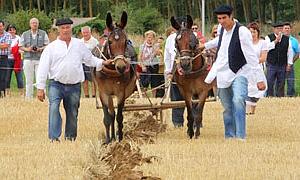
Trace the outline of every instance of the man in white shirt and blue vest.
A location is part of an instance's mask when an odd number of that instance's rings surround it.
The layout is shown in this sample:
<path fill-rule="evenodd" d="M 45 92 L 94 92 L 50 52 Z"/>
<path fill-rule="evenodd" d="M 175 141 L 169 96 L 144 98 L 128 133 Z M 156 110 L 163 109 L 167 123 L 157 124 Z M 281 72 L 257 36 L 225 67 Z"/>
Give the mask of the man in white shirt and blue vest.
<path fill-rule="evenodd" d="M 220 35 L 205 44 L 205 48 L 208 49 L 217 47 L 217 58 L 205 80 L 208 84 L 212 83 L 215 78 L 217 78 L 217 84 L 219 91 L 219 95 L 222 104 L 225 109 L 223 115 L 225 131 L 225 138 L 236 138 L 244 141 L 246 137 L 246 119 L 245 114 L 246 106 L 245 102 L 248 92 L 248 82 L 247 78 L 253 74 L 257 79 L 257 85 L 260 90 L 265 89 L 265 85 L 259 74 L 259 61 L 254 52 L 251 33 L 246 27 L 242 26 L 237 22 L 235 22 L 232 16 L 232 7 L 228 5 L 220 5 L 214 12 L 217 16 L 218 21 L 222 26 Z"/>
<path fill-rule="evenodd" d="M 62 119 L 59 111 L 60 103 L 63 99 L 64 108 L 66 112 L 65 139 L 67 140 L 74 141 L 77 136 L 77 119 L 80 100 L 81 88 L 81 84 L 84 80 L 84 74 L 82 64 L 83 63 L 89 66 L 96 67 L 96 70 L 101 70 L 103 64 L 104 65 L 110 63 L 110 60 L 104 61 L 93 56 L 89 49 L 85 46 L 83 42 L 76 38 L 72 38 L 72 20 L 68 18 L 65 18 L 57 20 L 56 26 L 58 26 L 59 34 L 58 38 L 47 46 L 42 53 L 37 74 L 37 98 L 43 102 L 45 98 L 46 79 L 49 78 L 48 96 L 49 100 L 49 117 L 48 134 L 51 142 L 59 140 L 61 133 Z"/>

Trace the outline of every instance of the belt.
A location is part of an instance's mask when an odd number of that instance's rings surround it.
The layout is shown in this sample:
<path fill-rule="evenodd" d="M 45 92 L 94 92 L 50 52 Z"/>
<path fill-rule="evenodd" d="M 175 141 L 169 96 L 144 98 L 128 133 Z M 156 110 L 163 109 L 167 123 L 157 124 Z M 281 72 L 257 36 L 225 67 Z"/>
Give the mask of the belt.
<path fill-rule="evenodd" d="M 0 58 L 7 58 L 9 56 L 7 55 L 0 55 Z"/>

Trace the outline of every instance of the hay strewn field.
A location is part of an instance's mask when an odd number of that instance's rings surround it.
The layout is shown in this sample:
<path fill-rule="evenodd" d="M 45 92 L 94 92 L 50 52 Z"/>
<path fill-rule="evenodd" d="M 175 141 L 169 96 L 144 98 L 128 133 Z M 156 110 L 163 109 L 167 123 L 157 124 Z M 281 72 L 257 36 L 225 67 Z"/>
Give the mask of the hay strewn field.
<path fill-rule="evenodd" d="M 186 128 L 174 129 L 171 124 L 169 111 L 167 119 L 168 127 L 166 133 L 158 135 L 155 143 L 140 146 L 142 153 L 146 156 L 157 156 L 158 160 L 151 164 L 145 164 L 137 169 L 144 171 L 144 175 L 151 175 L 165 179 L 191 180 L 195 179 L 300 179 L 300 120 L 299 116 L 300 98 L 284 98 L 280 99 L 264 99 L 260 101 L 255 115 L 248 116 L 247 122 L 248 138 L 246 142 L 242 142 L 235 140 L 224 140 L 223 135 L 222 108 L 219 102 L 207 103 L 204 112 L 204 125 L 200 139 L 194 140 L 189 140 L 186 135 Z M 59 143 L 49 143 L 47 136 L 48 112 L 48 103 L 41 103 L 36 100 L 29 101 L 16 97 L 9 97 L 0 100 L 0 179 L 85 179 L 86 169 L 90 162 L 91 144 L 97 144 L 99 135 L 104 132 L 102 121 L 102 112 L 95 109 L 94 99 L 82 99 L 79 116 L 79 132 L 78 139 L 73 143 L 63 141 Z"/>

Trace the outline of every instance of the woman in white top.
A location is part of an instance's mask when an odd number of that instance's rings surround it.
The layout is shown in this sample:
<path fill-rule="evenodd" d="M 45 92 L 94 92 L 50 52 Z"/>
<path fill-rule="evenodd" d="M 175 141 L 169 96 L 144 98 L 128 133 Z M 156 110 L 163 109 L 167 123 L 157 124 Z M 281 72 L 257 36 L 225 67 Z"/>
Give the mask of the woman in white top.
<path fill-rule="evenodd" d="M 261 71 L 263 71 L 263 64 L 265 63 L 267 56 L 268 49 L 266 41 L 260 38 L 260 29 L 258 24 L 254 22 L 252 22 L 247 26 L 252 34 L 254 49 L 260 64 L 261 64 Z M 247 114 L 254 114 L 257 102 L 260 98 L 264 97 L 266 90 L 266 89 L 262 91 L 258 90 L 257 85 L 257 80 L 254 76 L 248 79 L 248 97 L 246 101 L 247 109 Z M 260 73 L 263 77 L 265 84 L 267 84 L 266 78 L 264 75 L 264 73 Z"/>
<path fill-rule="evenodd" d="M 21 37 L 16 34 L 16 27 L 13 25 L 8 25 L 6 30 L 11 36 L 11 43 L 10 50 L 8 56 L 9 69 L 8 71 L 6 91 L 9 96 L 10 92 L 10 88 L 12 73 L 14 70 L 17 82 L 17 86 L 19 90 L 20 95 L 23 95 L 24 84 L 23 81 L 23 76 L 22 63 L 20 55 L 18 51 L 19 47 L 20 38 Z M 17 56 L 20 56 L 16 59 L 14 58 Z"/>

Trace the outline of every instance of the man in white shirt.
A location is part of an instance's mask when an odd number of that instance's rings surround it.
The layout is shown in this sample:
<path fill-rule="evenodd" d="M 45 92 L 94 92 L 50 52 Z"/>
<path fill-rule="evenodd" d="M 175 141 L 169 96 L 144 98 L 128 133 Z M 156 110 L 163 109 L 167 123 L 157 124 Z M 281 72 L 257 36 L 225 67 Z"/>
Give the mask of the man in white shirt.
<path fill-rule="evenodd" d="M 245 114 L 246 107 L 245 100 L 248 94 L 248 82 L 247 78 L 252 75 L 256 75 L 258 88 L 261 90 L 265 88 L 265 84 L 263 83 L 263 79 L 258 79 L 263 76 L 259 76 L 259 63 L 252 45 L 252 37 L 250 32 L 246 27 L 242 26 L 237 22 L 235 22 L 232 16 L 232 7 L 228 5 L 221 5 L 214 11 L 217 16 L 218 22 L 222 25 L 220 35 L 205 44 L 205 48 L 209 49 L 218 47 L 216 60 L 205 80 L 208 84 L 212 83 L 215 78 L 217 78 L 217 85 L 219 89 L 219 95 L 222 104 L 225 109 L 223 115 L 225 131 L 225 138 L 237 138 L 240 140 L 245 140 L 246 136 L 246 119 Z"/>
<path fill-rule="evenodd" d="M 82 43 L 83 41 L 84 43 L 91 52 L 99 43 L 97 39 L 92 36 L 91 32 L 91 28 L 89 26 L 85 26 L 81 28 L 81 32 L 83 37 L 81 39 Z M 84 96 L 87 98 L 89 98 L 89 81 L 92 82 L 92 97 L 95 97 L 96 95 L 96 85 L 94 81 L 92 81 L 91 71 L 90 67 L 89 67 L 84 64 L 83 63 L 83 67 L 85 79 L 83 83 Z"/>
<path fill-rule="evenodd" d="M 168 78 L 166 79 L 172 80 L 172 72 L 176 54 L 177 51 L 175 45 L 175 41 L 176 35 L 175 31 L 176 31 L 174 28 L 174 33 L 171 34 L 167 37 L 165 45 L 164 57 L 165 69 L 165 76 Z M 183 127 L 184 120 L 184 116 L 183 118 L 185 108 L 173 108 L 172 111 L 172 121 L 174 126 L 177 127 Z M 182 97 L 178 88 L 177 85 L 173 84 L 171 84 L 170 95 L 171 93 L 171 100 L 174 101 L 178 101 L 183 100 L 183 97 Z"/>
<path fill-rule="evenodd" d="M 37 98 L 43 102 L 45 98 L 45 93 L 46 81 L 49 77 L 49 88 L 48 92 L 49 102 L 49 117 L 48 134 L 51 142 L 59 140 L 61 133 L 62 119 L 59 110 L 61 100 L 63 100 L 64 108 L 66 112 L 65 139 L 73 141 L 77 138 L 77 119 L 80 100 L 81 86 L 81 82 L 83 82 L 84 78 L 82 63 L 84 63 L 90 66 L 96 67 L 96 70 L 101 70 L 102 66 L 110 63 L 112 61 L 104 61 L 93 56 L 89 49 L 78 39 L 72 37 L 72 19 L 66 18 L 57 20 L 56 25 L 59 31 L 59 37 L 45 48 L 41 56 L 37 74 Z"/>

